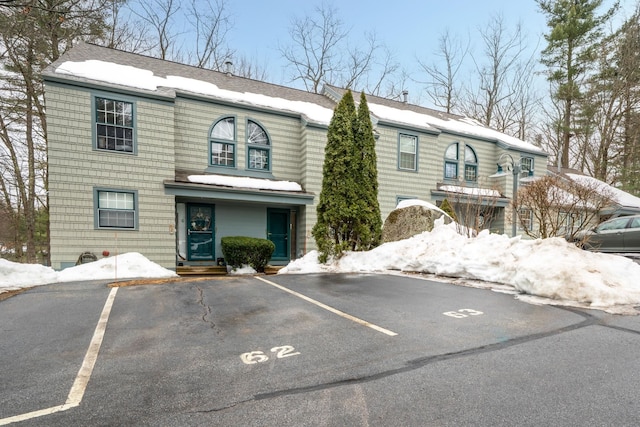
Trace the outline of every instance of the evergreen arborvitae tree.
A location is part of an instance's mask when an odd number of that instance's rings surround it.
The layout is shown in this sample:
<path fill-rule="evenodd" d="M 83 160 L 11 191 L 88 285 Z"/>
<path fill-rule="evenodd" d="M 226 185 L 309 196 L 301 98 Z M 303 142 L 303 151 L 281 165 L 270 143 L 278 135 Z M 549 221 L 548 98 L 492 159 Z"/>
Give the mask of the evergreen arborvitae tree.
<path fill-rule="evenodd" d="M 359 195 L 356 201 L 358 206 L 358 215 L 356 219 L 355 234 L 356 239 L 352 243 L 352 250 L 369 250 L 379 245 L 381 240 L 381 232 L 382 222 L 378 198 L 377 156 L 375 150 L 375 139 L 365 94 L 361 92 L 360 103 L 358 109 L 356 126 L 354 130 L 355 148 L 355 159 L 361 164 L 356 164 L 354 171 L 357 175 L 357 179 Z"/>
<path fill-rule="evenodd" d="M 329 256 L 340 256 L 345 250 L 350 249 L 353 237 L 355 220 L 358 214 L 355 202 L 359 195 L 358 184 L 354 171 L 359 163 L 354 158 L 354 130 L 357 119 L 355 104 L 351 92 L 347 91 L 336 107 L 328 128 L 324 162 L 322 187 L 317 208 L 317 221 L 311 232 L 315 240 L 320 254 L 319 258 L 320 262 L 326 262 Z"/>
<path fill-rule="evenodd" d="M 453 220 L 457 222 L 457 217 L 455 211 L 449 202 L 448 199 L 445 198 L 440 206 L 440 209 L 449 215 Z"/>

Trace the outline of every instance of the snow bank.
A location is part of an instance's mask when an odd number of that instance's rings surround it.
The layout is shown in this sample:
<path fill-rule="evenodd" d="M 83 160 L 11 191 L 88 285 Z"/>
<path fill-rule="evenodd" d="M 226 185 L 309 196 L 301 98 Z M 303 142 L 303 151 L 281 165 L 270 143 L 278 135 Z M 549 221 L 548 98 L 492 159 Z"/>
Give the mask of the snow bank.
<path fill-rule="evenodd" d="M 620 305 L 640 304 L 640 265 L 622 256 L 594 253 L 581 250 L 560 238 L 529 240 L 482 231 L 476 238 L 469 238 L 456 233 L 455 224 L 445 225 L 439 220 L 432 231 L 423 233 L 402 241 L 386 243 L 368 252 L 352 252 L 326 265 L 317 262 L 317 252 L 311 252 L 301 259 L 294 261 L 278 273 L 283 274 L 332 272 L 337 273 L 356 273 L 383 272 L 391 270 L 426 273 L 442 276 L 476 280 L 510 286 L 518 292 L 566 302 L 575 302 L 577 306 L 605 309 Z"/>
<path fill-rule="evenodd" d="M 112 257 L 104 258 L 97 261 L 73 267 L 57 272 L 51 268 L 36 264 L 22 264 L 0 259 L 0 292 L 51 283 L 90 280 L 112 280 L 130 278 L 163 278 L 178 277 L 176 273 L 152 262 L 139 253 L 131 252 Z"/>

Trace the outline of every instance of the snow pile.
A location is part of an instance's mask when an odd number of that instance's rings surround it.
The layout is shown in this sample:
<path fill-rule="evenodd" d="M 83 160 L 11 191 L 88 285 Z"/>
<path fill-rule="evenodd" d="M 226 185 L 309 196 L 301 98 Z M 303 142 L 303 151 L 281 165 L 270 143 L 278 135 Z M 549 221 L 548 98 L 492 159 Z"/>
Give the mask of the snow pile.
<path fill-rule="evenodd" d="M 302 187 L 297 183 L 289 181 L 279 181 L 264 179 L 235 176 L 228 176 L 212 174 L 210 175 L 192 175 L 188 176 L 188 181 L 195 183 L 224 186 L 239 188 L 246 188 L 268 190 L 272 190 L 298 192 L 302 191 Z"/>
<path fill-rule="evenodd" d="M 442 220 L 438 220 L 432 231 L 423 233 L 402 241 L 386 243 L 368 252 L 349 252 L 339 259 L 325 265 L 317 263 L 317 252 L 313 251 L 301 259 L 292 262 L 278 273 L 367 273 L 394 270 L 435 274 L 441 276 L 469 279 L 509 286 L 515 291 L 563 302 L 563 304 L 603 309 L 640 304 L 640 265 L 624 257 L 583 251 L 560 238 L 529 240 L 490 233 L 485 230 L 472 239 L 457 233 L 455 223 L 444 225 Z"/>
<path fill-rule="evenodd" d="M 49 267 L 38 264 L 26 264 L 16 263 L 0 258 L 0 292 L 11 290 L 19 289 L 25 286 L 37 286 L 58 281 L 56 272 Z"/>
<path fill-rule="evenodd" d="M 97 261 L 73 267 L 57 272 L 51 268 L 36 264 L 22 264 L 0 259 L 0 292 L 51 283 L 91 280 L 112 280 L 130 278 L 163 278 L 178 277 L 176 273 L 150 261 L 139 253 L 132 252 L 112 257 L 104 258 Z"/>

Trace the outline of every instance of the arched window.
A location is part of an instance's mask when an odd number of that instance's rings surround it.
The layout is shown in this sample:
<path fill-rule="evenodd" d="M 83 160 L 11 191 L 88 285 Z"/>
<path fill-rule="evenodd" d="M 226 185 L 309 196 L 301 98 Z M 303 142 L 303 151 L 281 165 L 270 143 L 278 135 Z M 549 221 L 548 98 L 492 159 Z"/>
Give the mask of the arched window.
<path fill-rule="evenodd" d="M 248 168 L 251 169 L 266 171 L 270 170 L 270 151 L 271 149 L 269 137 L 264 128 L 254 121 L 248 120 L 247 125 L 248 158 Z"/>
<path fill-rule="evenodd" d="M 211 156 L 210 161 L 212 166 L 216 166 L 235 167 L 236 130 L 234 117 L 227 117 L 221 119 L 214 124 L 210 133 L 210 138 Z"/>
<path fill-rule="evenodd" d="M 445 180 L 457 180 L 458 176 L 458 143 L 451 143 L 447 148 L 445 152 L 445 169 L 444 176 Z"/>
<path fill-rule="evenodd" d="M 470 182 L 477 182 L 477 174 L 478 162 L 477 157 L 475 152 L 468 144 L 465 148 L 465 168 L 464 173 L 465 181 Z"/>

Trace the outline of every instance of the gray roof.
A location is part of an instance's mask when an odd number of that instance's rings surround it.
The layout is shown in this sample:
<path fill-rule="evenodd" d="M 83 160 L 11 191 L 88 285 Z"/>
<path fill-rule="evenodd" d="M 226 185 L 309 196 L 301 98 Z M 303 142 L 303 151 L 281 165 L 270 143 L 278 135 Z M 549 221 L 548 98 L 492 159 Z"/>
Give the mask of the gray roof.
<path fill-rule="evenodd" d="M 299 115 L 323 125 L 328 124 L 335 106 L 346 90 L 335 86 L 325 85 L 324 94 L 316 94 L 301 90 L 206 69 L 151 57 L 80 42 L 43 71 L 43 77 L 49 81 L 75 82 L 82 85 L 97 85 L 154 96 L 173 98 L 178 93 L 228 101 L 218 90 L 229 91 L 224 93 L 244 94 L 247 105 L 256 99 L 255 95 L 278 101 L 254 104 L 279 112 Z M 468 122 L 463 124 L 464 117 L 411 104 L 370 95 L 366 97 L 370 103 L 392 108 L 396 111 L 392 120 L 404 125 L 411 124 L 432 131 L 446 131 L 483 138 L 503 144 L 508 147 L 543 155 L 547 155 L 539 148 L 477 123 L 470 127 Z M 145 88 L 133 85 L 128 85 L 122 80 L 117 79 L 110 81 L 108 77 L 83 77 L 82 73 L 73 75 L 57 69 L 64 62 L 82 63 L 90 60 L 97 60 L 152 72 L 153 76 L 164 80 L 156 86 L 152 84 Z M 400 118 L 405 111 L 431 117 L 439 120 L 435 126 L 427 119 L 418 122 L 404 121 Z M 196 81 L 196 86 L 170 86 L 167 79 L 171 76 Z M 215 85 L 216 89 L 207 94 L 204 85 L 202 93 L 197 90 L 197 81 Z M 312 118 L 308 113 L 310 104 L 314 108 Z M 320 116 L 316 107 L 321 107 Z"/>
<path fill-rule="evenodd" d="M 44 79 L 56 79 L 73 80 L 88 83 L 96 83 L 87 79 L 60 73 L 56 73 L 56 69 L 65 61 L 79 62 L 91 60 L 98 60 L 152 71 L 154 75 L 159 77 L 178 76 L 214 84 L 221 89 L 237 92 L 248 92 L 295 101 L 309 102 L 333 110 L 336 104 L 325 96 L 283 86 L 246 78 L 225 73 L 132 53 L 87 43 L 80 43 L 68 51 L 43 71 Z M 122 89 L 131 90 L 130 86 Z"/>

